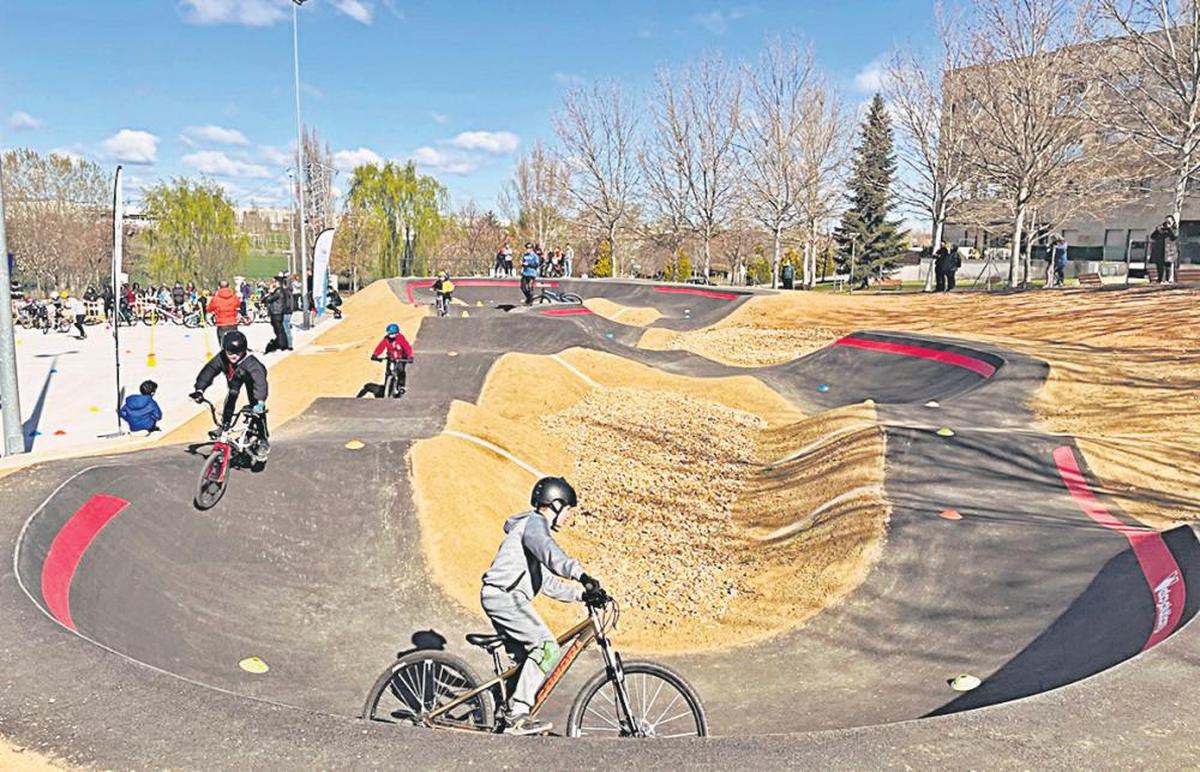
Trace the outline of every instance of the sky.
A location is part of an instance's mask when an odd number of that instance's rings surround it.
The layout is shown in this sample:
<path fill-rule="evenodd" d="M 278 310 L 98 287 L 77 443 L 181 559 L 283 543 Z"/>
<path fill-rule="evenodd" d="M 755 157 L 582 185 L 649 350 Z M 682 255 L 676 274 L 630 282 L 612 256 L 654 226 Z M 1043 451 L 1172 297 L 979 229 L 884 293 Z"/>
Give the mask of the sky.
<path fill-rule="evenodd" d="M 933 0 L 792 0 L 755 2 L 547 0 L 456 2 L 448 0 L 308 0 L 299 10 L 301 98 L 304 119 L 329 143 L 339 170 L 333 186 L 344 193 L 353 165 L 366 161 L 411 159 L 446 185 L 456 205 L 471 200 L 491 210 L 520 153 L 536 141 L 554 143 L 552 117 L 566 88 L 594 80 L 616 79 L 638 90 L 650 86 L 657 67 L 678 65 L 710 50 L 733 60 L 753 59 L 769 36 L 782 34 L 812 47 L 817 64 L 853 105 L 866 101 L 879 83 L 879 60 L 896 44 L 929 45 L 933 35 Z M 0 147 L 63 152 L 94 160 L 109 170 L 124 164 L 128 198 L 136 200 L 139 187 L 176 176 L 207 176 L 221 184 L 239 205 L 284 205 L 296 134 L 292 61 L 291 0 L 0 0 Z"/>

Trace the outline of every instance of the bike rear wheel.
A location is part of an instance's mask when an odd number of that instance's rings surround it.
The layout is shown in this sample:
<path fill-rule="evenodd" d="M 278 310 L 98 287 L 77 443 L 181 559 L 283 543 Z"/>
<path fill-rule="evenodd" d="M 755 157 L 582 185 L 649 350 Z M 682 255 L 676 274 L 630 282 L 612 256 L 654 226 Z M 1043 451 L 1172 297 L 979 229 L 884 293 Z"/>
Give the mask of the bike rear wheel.
<path fill-rule="evenodd" d="M 217 504 L 224 494 L 228 484 L 228 476 L 226 466 L 225 454 L 214 448 L 214 452 L 207 459 L 201 473 L 197 490 L 193 503 L 196 508 L 203 511 L 211 508 Z"/>
<path fill-rule="evenodd" d="M 425 715 L 477 688 L 482 682 L 468 664 L 457 656 L 439 650 L 420 650 L 401 657 L 379 676 L 369 693 L 362 712 L 362 719 L 386 723 L 423 725 Z M 431 720 L 434 726 L 490 732 L 494 727 L 494 712 L 492 694 L 486 691 L 472 697 L 453 709 Z"/>
<path fill-rule="evenodd" d="M 582 303 L 582 297 L 574 293 L 562 293 L 560 297 L 562 302 L 569 303 Z"/>
<path fill-rule="evenodd" d="M 707 736 L 707 720 L 698 694 L 682 676 L 663 665 L 644 661 L 631 661 L 623 665 L 625 685 L 636 736 L 663 738 Z M 571 707 L 567 722 L 567 735 L 571 737 L 588 736 L 626 737 L 633 736 L 624 725 L 618 703 L 615 683 L 606 670 L 595 674 L 582 688 Z"/>

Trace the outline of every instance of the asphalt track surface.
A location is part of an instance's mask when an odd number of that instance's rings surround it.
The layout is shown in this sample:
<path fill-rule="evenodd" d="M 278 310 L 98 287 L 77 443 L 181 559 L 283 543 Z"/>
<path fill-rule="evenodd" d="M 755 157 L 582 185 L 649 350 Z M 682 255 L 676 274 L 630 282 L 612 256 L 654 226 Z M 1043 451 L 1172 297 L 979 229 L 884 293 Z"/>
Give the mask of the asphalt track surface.
<path fill-rule="evenodd" d="M 499 310 L 520 296 L 512 283 L 462 281 L 457 292 L 471 316 L 424 320 L 405 400 L 321 400 L 275 433 L 267 470 L 238 473 L 220 506 L 201 515 L 189 503 L 201 459 L 189 447 L 162 448 L 124 456 L 47 463 L 0 480 L 1 534 L 15 556 L 0 585 L 0 731 L 20 742 L 103 767 L 461 767 L 469 762 L 549 766 L 860 766 L 1060 763 L 1175 768 L 1197 763 L 1195 703 L 1200 662 L 1194 616 L 1200 594 L 1200 548 L 1192 529 L 1149 533 L 1097 494 L 1071 438 L 1038 434 L 1025 403 L 1048 371 L 1043 362 L 974 343 L 864 330 L 803 359 L 753 372 L 808 411 L 873 399 L 887 428 L 887 494 L 894 506 L 887 546 L 867 581 L 847 601 L 796 631 L 736 652 L 661 659 L 681 670 L 702 694 L 716 740 L 654 744 L 472 737 L 372 726 L 354 720 L 372 680 L 396 653 L 435 641 L 486 670 L 485 658 L 461 642 L 463 633 L 486 629 L 427 582 L 403 457 L 413 441 L 440 433 L 451 399 L 473 400 L 495 358 L 508 351 L 552 354 L 576 345 L 605 350 L 677 373 L 710 376 L 744 372 L 684 353 L 632 349 L 642 331 L 563 307 Z M 745 300 L 740 293 L 625 283 L 570 282 L 580 294 L 662 309 L 660 325 L 682 330 L 711 324 Z M 549 713 L 560 722 L 577 685 L 599 665 L 585 659 L 559 687 Z M 965 671 L 984 680 L 973 692 L 953 692 L 946 679 Z M 429 302 L 427 287 L 394 282 L 401 299 Z M 270 673 L 251 676 L 236 665 L 250 655 L 267 661 Z M 343 448 L 350 437 L 366 443 L 357 453 Z M 937 516 L 947 508 L 963 514 L 959 521 Z"/>

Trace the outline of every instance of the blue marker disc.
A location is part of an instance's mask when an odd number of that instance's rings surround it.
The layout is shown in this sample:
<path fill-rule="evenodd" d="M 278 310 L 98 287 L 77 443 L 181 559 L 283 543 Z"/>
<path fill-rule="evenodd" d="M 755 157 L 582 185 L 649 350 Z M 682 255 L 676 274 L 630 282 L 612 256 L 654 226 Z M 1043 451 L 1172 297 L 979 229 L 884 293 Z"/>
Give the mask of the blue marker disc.
<path fill-rule="evenodd" d="M 821 384 L 816 388 L 820 392 L 828 392 L 830 388 L 828 384 Z"/>

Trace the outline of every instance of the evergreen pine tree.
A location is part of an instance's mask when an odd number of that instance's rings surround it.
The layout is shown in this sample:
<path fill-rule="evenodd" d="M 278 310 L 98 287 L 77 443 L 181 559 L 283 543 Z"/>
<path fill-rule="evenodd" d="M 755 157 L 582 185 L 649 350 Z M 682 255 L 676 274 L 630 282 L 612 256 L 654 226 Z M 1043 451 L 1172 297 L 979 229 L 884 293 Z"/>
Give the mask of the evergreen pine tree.
<path fill-rule="evenodd" d="M 890 124 L 881 96 L 877 93 L 872 101 L 863 125 L 860 145 L 856 149 L 848 195 L 850 207 L 844 214 L 835 235 L 839 248 L 835 260 L 847 272 L 851 261 L 851 244 L 853 240 L 854 265 L 852 281 L 859 282 L 870 276 L 881 277 L 898 268 L 898 258 L 905 251 L 907 232 L 899 229 L 899 221 L 889 220 L 888 215 L 892 206 L 891 187 L 897 167 Z"/>

